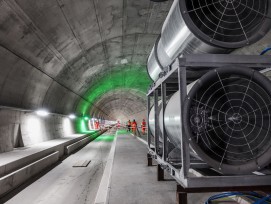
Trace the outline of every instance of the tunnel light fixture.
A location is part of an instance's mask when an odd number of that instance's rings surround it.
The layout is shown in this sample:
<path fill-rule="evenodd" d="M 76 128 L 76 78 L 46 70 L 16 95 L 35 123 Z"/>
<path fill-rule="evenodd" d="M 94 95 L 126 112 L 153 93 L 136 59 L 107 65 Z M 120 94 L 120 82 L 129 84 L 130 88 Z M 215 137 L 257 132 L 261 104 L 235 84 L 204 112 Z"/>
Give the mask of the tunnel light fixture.
<path fill-rule="evenodd" d="M 121 64 L 127 64 L 128 62 L 128 60 L 126 59 L 122 59 L 121 62 Z"/>
<path fill-rule="evenodd" d="M 76 117 L 76 115 L 74 114 L 70 114 L 69 117 L 71 119 L 75 119 Z"/>
<path fill-rule="evenodd" d="M 36 113 L 37 115 L 42 116 L 44 117 L 49 115 L 49 112 L 48 111 L 44 109 L 39 109 L 41 110 L 37 110 Z"/>

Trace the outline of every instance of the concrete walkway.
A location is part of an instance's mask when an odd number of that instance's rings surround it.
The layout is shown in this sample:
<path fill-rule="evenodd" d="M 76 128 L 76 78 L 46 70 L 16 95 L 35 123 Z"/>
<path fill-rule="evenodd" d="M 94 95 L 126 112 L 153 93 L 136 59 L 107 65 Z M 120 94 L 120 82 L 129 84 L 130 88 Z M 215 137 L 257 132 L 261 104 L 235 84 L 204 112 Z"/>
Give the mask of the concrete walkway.
<path fill-rule="evenodd" d="M 145 145 L 130 134 L 124 134 L 122 135 L 118 135 L 116 143 L 116 149 L 112 173 L 111 186 L 109 196 L 109 204 L 167 204 L 176 203 L 176 181 L 164 181 L 158 182 L 156 178 L 156 174 L 157 166 L 147 167 L 146 159 L 147 149 L 146 145 Z"/>
<path fill-rule="evenodd" d="M 35 181 L 30 185 L 21 190 L 19 193 L 11 198 L 5 198 L 0 200 L 0 204 L 4 203 L 11 204 L 93 204 L 95 200 L 104 173 L 104 169 L 106 165 L 111 147 L 112 146 L 115 133 L 111 131 L 100 136 L 82 149 L 67 158 L 60 164 L 43 176 Z M 147 167 L 146 160 L 147 148 L 145 144 L 132 135 L 120 130 L 116 139 L 116 147 L 113 161 L 112 172 L 110 172 L 111 178 L 109 185 L 105 190 L 109 189 L 107 200 L 109 202 L 101 204 L 172 204 L 176 203 L 176 182 L 170 179 L 169 175 L 165 174 L 166 181 L 157 182 L 157 166 Z M 189 194 L 189 204 L 203 204 L 211 194 Z M 91 160 L 90 164 L 86 167 L 71 167 L 81 161 L 83 162 L 86 160 Z"/>
<path fill-rule="evenodd" d="M 65 159 L 64 161 L 45 175 L 24 189 L 12 198 L 6 202 L 8 204 L 49 204 L 86 204 L 84 203 L 93 204 L 103 172 L 104 167 L 114 138 L 114 132 L 103 134 L 79 151 Z M 77 162 L 91 160 L 90 164 L 86 167 L 73 167 Z M 0 203 L 5 203 L 4 198 Z"/>

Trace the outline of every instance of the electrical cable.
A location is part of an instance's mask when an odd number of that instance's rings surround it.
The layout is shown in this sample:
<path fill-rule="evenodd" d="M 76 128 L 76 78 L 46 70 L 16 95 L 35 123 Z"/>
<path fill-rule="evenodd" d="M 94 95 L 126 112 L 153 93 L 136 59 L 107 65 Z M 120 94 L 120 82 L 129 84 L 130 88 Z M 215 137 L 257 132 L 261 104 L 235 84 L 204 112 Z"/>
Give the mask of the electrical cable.
<path fill-rule="evenodd" d="M 267 196 L 262 198 L 262 199 L 255 202 L 252 204 L 263 204 L 270 203 L 271 195 L 267 195 Z"/>
<path fill-rule="evenodd" d="M 211 204 L 212 202 L 213 201 L 224 198 L 226 198 L 234 196 L 245 197 L 250 199 L 254 201 L 254 203 L 252 204 L 262 204 L 271 203 L 271 199 L 270 201 L 271 195 L 269 195 L 265 197 L 262 197 L 264 196 L 255 192 L 248 192 L 244 193 L 240 192 L 225 192 L 227 193 L 223 193 L 212 196 L 204 203 L 207 204 Z"/>
<path fill-rule="evenodd" d="M 232 196 L 238 195 L 242 195 L 244 194 L 239 192 L 231 193 L 233 192 L 228 192 L 226 193 L 218 194 L 210 197 L 205 203 L 205 204 L 209 204 L 213 201 L 218 199 Z"/>
<path fill-rule="evenodd" d="M 260 54 L 260 55 L 264 55 L 266 53 L 271 50 L 271 47 L 268 47 L 264 49 Z"/>

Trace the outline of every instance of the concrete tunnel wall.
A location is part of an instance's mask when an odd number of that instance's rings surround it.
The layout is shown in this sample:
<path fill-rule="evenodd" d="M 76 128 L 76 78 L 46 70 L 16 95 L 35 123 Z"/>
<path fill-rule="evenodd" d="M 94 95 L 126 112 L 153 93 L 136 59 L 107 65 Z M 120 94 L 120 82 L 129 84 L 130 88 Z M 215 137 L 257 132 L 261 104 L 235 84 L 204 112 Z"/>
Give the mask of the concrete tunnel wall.
<path fill-rule="evenodd" d="M 40 117 L 34 113 L 21 111 L 7 110 L 0 110 L 0 153 L 3 152 L 12 151 L 14 147 L 23 147 L 28 146 L 45 141 L 60 138 L 65 136 L 70 135 L 75 133 L 73 122 L 67 117 L 56 115 L 51 115 L 47 117 Z"/>
<path fill-rule="evenodd" d="M 135 119 L 139 122 L 146 117 L 146 90 L 151 82 L 146 71 L 146 61 L 156 39 L 161 31 L 162 25 L 173 1 L 158 3 L 142 0 L 109 0 L 76 0 L 0 0 L 0 106 L 6 106 L 34 111 L 40 108 L 48 109 L 52 113 L 66 114 L 75 113 L 80 117 L 86 115 L 93 117 L 116 120 L 117 119 Z M 33 113 L 29 113 L 1 108 L 0 115 L 0 152 L 11 151 L 16 144 L 11 144 L 14 136 L 12 126 L 20 125 L 25 146 L 48 140 L 65 136 L 64 123 L 65 117 L 53 115 L 46 118 L 37 118 L 41 123 L 42 130 L 39 134 L 33 129 L 27 127 L 27 120 L 31 117 L 38 117 Z M 271 33 L 258 43 L 242 49 L 236 50 L 233 54 L 258 54 L 266 47 L 270 45 Z M 76 132 L 82 132 L 81 126 L 86 123 L 79 117 L 75 122 Z M 70 129 L 74 130 L 72 124 Z"/>
<path fill-rule="evenodd" d="M 82 0 L 75 1 L 69 0 L 50 0 L 46 1 L 38 0 L 0 0 L 0 106 L 6 106 L 14 108 L 20 108 L 32 111 L 42 108 L 48 109 L 49 112 L 67 115 L 74 112 L 80 117 L 84 115 L 109 119 L 127 118 L 134 114 L 144 111 L 146 96 L 142 94 L 135 96 L 135 92 L 145 92 L 150 82 L 145 67 L 147 57 L 160 31 L 163 22 L 171 5 L 172 1 L 161 3 L 155 3 L 143 0 L 134 1 L 130 0 L 125 1 L 119 0 L 108 1 Z M 38 116 L 29 113 L 1 108 L 0 115 L 0 142 L 0 152 L 10 151 L 16 145 L 11 143 L 13 135 L 11 126 L 20 125 L 25 145 L 29 145 L 63 136 L 62 116 L 50 116 L 46 118 L 39 118 L 43 127 L 41 133 L 37 135 L 35 131 L 25 126 L 27 119 L 26 115 Z M 75 123 L 77 127 L 77 132 L 81 131 L 82 120 L 77 119 Z M 111 98 L 120 98 L 113 102 Z M 115 91 L 124 88 L 126 91 Z M 107 99 L 103 96 L 109 94 Z"/>

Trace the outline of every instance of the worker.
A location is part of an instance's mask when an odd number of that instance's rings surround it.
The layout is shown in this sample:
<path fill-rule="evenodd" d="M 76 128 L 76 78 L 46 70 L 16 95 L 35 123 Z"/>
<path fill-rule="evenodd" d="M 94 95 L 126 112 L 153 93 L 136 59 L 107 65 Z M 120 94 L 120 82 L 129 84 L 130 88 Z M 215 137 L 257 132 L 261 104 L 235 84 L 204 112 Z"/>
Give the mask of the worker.
<path fill-rule="evenodd" d="M 135 119 L 134 119 L 131 125 L 132 127 L 132 131 L 135 135 L 136 133 L 137 124 L 135 120 Z"/>
<path fill-rule="evenodd" d="M 145 119 L 143 119 L 141 125 L 142 134 L 145 134 L 146 130 L 146 123 Z"/>
<path fill-rule="evenodd" d="M 131 130 L 131 122 L 132 121 L 128 120 L 127 125 L 127 132 L 130 132 Z"/>
<path fill-rule="evenodd" d="M 96 128 L 99 129 L 100 129 L 100 125 L 98 119 L 96 122 Z"/>
<path fill-rule="evenodd" d="M 117 127 L 119 130 L 120 126 L 120 121 L 117 121 Z"/>
<path fill-rule="evenodd" d="M 97 130 L 98 129 L 97 124 L 97 120 L 96 122 L 95 120 L 94 125 L 95 130 Z"/>

